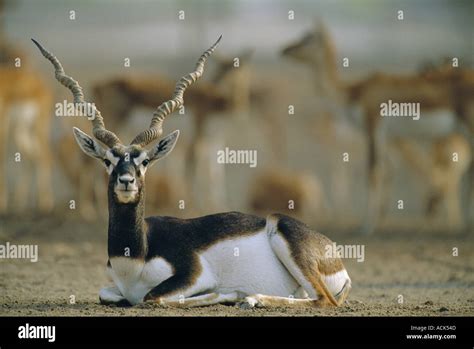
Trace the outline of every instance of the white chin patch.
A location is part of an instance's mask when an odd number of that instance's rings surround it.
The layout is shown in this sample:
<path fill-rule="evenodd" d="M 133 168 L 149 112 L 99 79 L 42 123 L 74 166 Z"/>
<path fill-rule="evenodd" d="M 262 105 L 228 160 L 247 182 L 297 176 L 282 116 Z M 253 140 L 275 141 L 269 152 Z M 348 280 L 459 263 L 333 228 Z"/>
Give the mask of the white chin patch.
<path fill-rule="evenodd" d="M 137 195 L 137 191 L 124 191 L 116 190 L 115 192 L 117 196 L 118 201 L 121 203 L 129 203 L 135 201 Z"/>

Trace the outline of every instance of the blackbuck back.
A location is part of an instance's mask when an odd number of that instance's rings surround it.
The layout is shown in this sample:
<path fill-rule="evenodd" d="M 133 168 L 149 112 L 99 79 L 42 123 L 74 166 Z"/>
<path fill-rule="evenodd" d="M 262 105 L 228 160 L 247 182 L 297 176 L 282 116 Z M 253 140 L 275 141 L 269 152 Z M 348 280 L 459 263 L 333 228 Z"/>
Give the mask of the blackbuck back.
<path fill-rule="evenodd" d="M 161 139 L 156 145 L 146 150 L 147 145 L 160 138 L 165 118 L 182 105 L 185 90 L 202 76 L 206 60 L 216 47 L 220 39 L 200 57 L 194 71 L 178 81 L 172 98 L 159 106 L 153 115 L 150 127 L 138 134 L 129 145 L 124 145 L 114 133 L 106 129 L 102 116 L 94 105 L 85 101 L 80 84 L 65 74 L 59 60 L 35 41 L 41 52 L 54 66 L 57 80 L 72 91 L 75 102 L 92 121 L 94 139 L 78 129 L 74 128 L 74 135 L 81 149 L 88 155 L 99 160 L 109 174 L 108 195 L 109 220 L 108 231 L 108 256 L 107 271 L 114 284 L 99 291 L 99 298 L 102 304 L 135 304 L 146 301 L 179 306 L 200 306 L 219 303 L 242 302 L 242 307 L 291 305 L 312 306 L 340 305 L 344 302 L 351 287 L 351 281 L 338 255 L 327 254 L 327 247 L 333 246 L 333 242 L 295 219 L 277 214 L 269 215 L 266 220 L 256 216 L 235 212 L 221 213 L 190 219 L 156 216 L 144 218 L 145 172 L 151 165 L 171 152 L 177 141 L 179 132 L 175 131 Z"/>

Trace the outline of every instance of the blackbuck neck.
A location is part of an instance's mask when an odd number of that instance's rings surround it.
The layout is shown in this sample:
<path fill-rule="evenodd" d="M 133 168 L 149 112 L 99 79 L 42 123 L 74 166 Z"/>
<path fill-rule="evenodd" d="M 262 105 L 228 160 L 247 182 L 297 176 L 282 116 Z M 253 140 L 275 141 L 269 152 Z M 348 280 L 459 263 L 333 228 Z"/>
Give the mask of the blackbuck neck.
<path fill-rule="evenodd" d="M 139 195 L 139 201 L 135 203 L 123 204 L 117 202 L 114 198 L 114 190 L 112 184 L 108 190 L 108 205 L 109 213 L 108 236 L 108 251 L 109 257 L 117 257 L 121 256 L 135 258 L 145 258 L 147 251 L 147 242 L 146 238 L 147 232 L 147 228 L 144 217 L 145 201 L 145 192 L 143 187 Z"/>

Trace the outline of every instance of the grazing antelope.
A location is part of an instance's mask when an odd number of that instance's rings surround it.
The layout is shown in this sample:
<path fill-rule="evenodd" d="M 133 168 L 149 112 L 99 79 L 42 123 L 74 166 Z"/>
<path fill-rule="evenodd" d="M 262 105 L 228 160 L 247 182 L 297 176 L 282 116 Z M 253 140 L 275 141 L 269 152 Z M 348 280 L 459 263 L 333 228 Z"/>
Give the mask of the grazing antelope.
<path fill-rule="evenodd" d="M 325 255 L 325 248 L 331 241 L 295 219 L 277 214 L 270 215 L 265 219 L 237 212 L 221 213 L 190 219 L 156 216 L 145 218 L 145 174 L 147 169 L 172 151 L 178 138 L 179 131 L 175 131 L 160 140 L 158 144 L 146 150 L 145 146 L 161 137 L 164 118 L 184 104 L 183 97 L 185 90 L 202 76 L 206 59 L 216 48 L 220 39 L 198 59 L 195 71 L 178 80 L 172 99 L 161 104 L 155 111 L 149 128 L 138 134 L 129 145 L 124 145 L 114 133 L 106 129 L 100 112 L 91 103 L 86 103 L 80 85 L 65 73 L 58 59 L 34 41 L 42 53 L 54 66 L 57 80 L 73 92 L 75 103 L 82 108 L 86 107 L 92 117 L 93 135 L 101 144 L 80 130 L 74 127 L 74 135 L 81 149 L 88 155 L 99 160 L 105 167 L 109 175 L 108 192 L 109 223 L 108 228 L 108 272 L 114 282 L 114 286 L 101 289 L 99 297 L 102 304 L 135 304 L 145 301 L 152 301 L 162 304 L 195 306 L 244 301 L 244 305 L 249 307 L 294 304 L 304 306 L 340 305 L 347 296 L 351 285 L 350 279 L 340 259 L 336 256 Z"/>
<path fill-rule="evenodd" d="M 369 184 L 368 213 L 365 223 L 365 232 L 372 232 L 380 215 L 383 175 L 384 154 L 387 138 L 409 137 L 433 139 L 434 144 L 429 155 L 434 159 L 445 158 L 437 153 L 443 148 L 438 144 L 443 144 L 446 138 L 455 133 L 467 131 L 471 140 L 474 133 L 474 72 L 466 70 L 450 71 L 443 70 L 415 75 L 400 76 L 378 73 L 356 83 L 348 84 L 341 82 L 337 69 L 335 50 L 332 41 L 324 27 L 320 26 L 283 50 L 282 54 L 311 67 L 314 73 L 320 91 L 327 91 L 326 96 L 335 105 L 358 106 L 363 110 L 363 123 L 368 141 L 367 151 Z M 396 103 L 420 103 L 420 119 L 381 117 L 381 105 L 390 101 Z M 451 161 L 449 167 L 469 168 L 470 155 L 465 152 L 464 145 L 458 150 L 468 156 L 458 163 Z M 443 165 L 437 167 L 448 169 L 444 171 L 437 171 L 437 175 L 451 176 L 454 172 L 460 177 L 453 180 L 457 184 L 466 171 L 452 170 Z M 472 164 L 469 179 L 474 180 Z M 454 189 L 459 197 L 460 188 Z M 424 171 L 428 176 L 433 174 L 429 171 Z M 452 207 L 447 213 L 456 211 Z"/>
<path fill-rule="evenodd" d="M 49 88 L 38 74 L 23 66 L 17 68 L 3 63 L 0 67 L 0 200 L 0 212 L 5 212 L 13 206 L 16 210 L 24 210 L 27 205 L 31 176 L 31 170 L 24 166 L 33 166 L 33 170 L 36 180 L 36 186 L 35 191 L 38 211 L 47 212 L 53 208 L 53 193 L 51 185 L 51 174 L 52 156 L 50 146 L 50 128 L 52 116 L 52 94 Z M 7 179 L 8 175 L 6 166 L 8 163 L 15 167 L 16 173 L 15 187 L 11 196 L 13 200 L 9 198 Z M 15 162 L 16 155 L 20 156 L 21 161 Z M 9 151 L 9 140 L 13 146 Z"/>

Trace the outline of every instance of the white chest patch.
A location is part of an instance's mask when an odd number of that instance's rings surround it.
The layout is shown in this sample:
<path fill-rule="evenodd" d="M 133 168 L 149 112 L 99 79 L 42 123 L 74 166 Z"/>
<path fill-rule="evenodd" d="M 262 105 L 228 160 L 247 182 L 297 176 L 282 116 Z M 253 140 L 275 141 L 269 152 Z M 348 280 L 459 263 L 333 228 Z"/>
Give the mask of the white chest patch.
<path fill-rule="evenodd" d="M 219 242 L 203 252 L 201 256 L 206 262 L 214 278 L 217 282 L 215 292 L 227 294 L 233 292 L 240 292 L 249 295 L 258 293 L 263 294 L 287 297 L 295 294 L 299 287 L 297 283 L 278 259 L 275 254 L 270 245 L 268 236 L 265 229 L 260 232 L 249 236 Z"/>
<path fill-rule="evenodd" d="M 110 263 L 112 267 L 108 269 L 111 278 L 122 294 L 131 304 L 137 304 L 141 302 L 146 294 L 153 288 L 173 275 L 173 268 L 164 258 L 155 258 L 145 263 L 142 261 L 126 257 L 115 257 L 110 259 Z"/>

